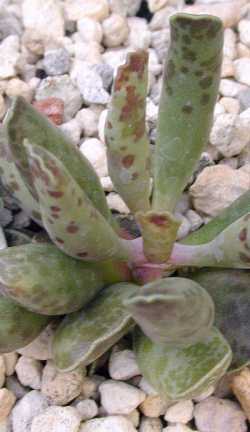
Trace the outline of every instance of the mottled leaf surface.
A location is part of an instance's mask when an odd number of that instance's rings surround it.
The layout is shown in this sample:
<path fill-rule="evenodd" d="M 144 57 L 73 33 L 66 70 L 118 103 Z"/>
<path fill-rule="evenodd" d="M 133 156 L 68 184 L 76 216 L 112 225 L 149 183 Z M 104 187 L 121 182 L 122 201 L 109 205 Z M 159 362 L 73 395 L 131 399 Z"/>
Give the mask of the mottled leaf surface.
<path fill-rule="evenodd" d="M 190 244 L 201 244 L 206 243 L 212 240 L 222 231 L 238 219 L 246 214 L 250 212 L 250 191 L 248 191 L 243 194 L 229 206 L 222 211 L 218 216 L 214 218 L 200 229 L 194 232 L 189 235 L 183 240 L 182 239 L 181 243 L 192 245 Z"/>
<path fill-rule="evenodd" d="M 250 271 L 238 270 L 229 270 L 215 269 L 213 270 L 202 270 L 190 275 L 191 278 L 200 284 L 206 289 L 213 299 L 216 306 L 215 311 L 215 323 L 230 344 L 233 354 L 231 369 L 237 369 L 249 364 L 250 360 Z"/>
<path fill-rule="evenodd" d="M 104 285 L 101 274 L 93 264 L 85 263 L 71 258 L 62 253 L 53 245 L 45 244 L 29 244 L 8 248 L 0 252 L 0 292 L 26 308 L 37 313 L 48 315 L 57 315 L 72 312 L 79 309 L 84 305 L 90 302 Z"/>
<path fill-rule="evenodd" d="M 70 173 L 78 185 L 85 193 L 104 217 L 111 221 L 111 214 L 107 205 L 105 196 L 98 177 L 91 165 L 88 161 L 70 140 L 64 136 L 60 129 L 55 126 L 44 116 L 35 109 L 21 97 L 16 97 L 8 113 L 5 123 L 8 135 L 9 146 L 14 160 L 33 195 L 36 196 L 36 192 L 33 185 L 33 180 L 30 171 L 26 151 L 23 145 L 24 140 L 27 139 L 30 143 L 40 146 L 49 151 L 59 159 Z"/>
<path fill-rule="evenodd" d="M 161 344 L 154 343 L 140 332 L 136 331 L 135 342 L 135 349 L 138 365 L 143 375 L 156 391 L 160 394 L 163 399 L 175 401 L 189 399 L 199 396 L 203 392 L 207 390 L 211 385 L 216 383 L 225 373 L 231 362 L 231 350 L 227 342 L 218 330 L 213 328 L 208 336 L 202 341 L 188 347 L 182 348 L 176 348 Z"/>
<path fill-rule="evenodd" d="M 92 204 L 92 203 L 60 161 L 48 151 L 36 146 L 26 143 L 25 146 L 29 155 L 30 169 L 33 176 L 33 180 L 39 199 L 43 223 L 52 240 L 62 251 L 71 256 L 80 259 L 90 261 L 106 260 L 114 257 L 118 259 L 127 258 L 126 251 L 123 240 L 119 238 L 107 221 Z"/>
<path fill-rule="evenodd" d="M 23 347 L 28 344 L 38 336 L 41 331 L 45 328 L 48 323 L 48 317 L 47 317 L 30 312 L 4 296 L 0 295 L 0 353 L 5 353 L 13 351 Z"/>
<path fill-rule="evenodd" d="M 195 15 L 179 13 L 174 15 L 170 18 L 171 36 L 171 43 L 165 68 L 160 104 L 155 156 L 154 161 L 154 183 L 153 206 L 155 211 L 173 210 L 182 192 L 192 173 L 207 142 L 212 124 L 214 106 L 216 101 L 220 77 L 220 71 L 222 55 L 223 35 L 223 28 L 222 23 L 217 17 L 205 15 Z"/>
<path fill-rule="evenodd" d="M 209 295 L 199 284 L 184 278 L 172 277 L 150 283 L 141 288 L 139 292 L 134 295 L 124 302 L 134 319 L 148 337 L 155 342 L 160 343 L 164 343 L 176 346 L 186 346 L 194 343 L 200 340 L 209 333 L 214 321 L 214 307 L 212 299 Z"/>
<path fill-rule="evenodd" d="M 116 189 L 133 213 L 139 210 L 145 211 L 149 210 L 150 181 L 150 153 L 149 142 L 145 127 L 145 110 L 146 104 L 148 69 L 147 71 L 148 56 L 145 51 L 139 51 L 135 53 L 129 53 L 125 64 L 119 67 L 113 88 L 112 99 L 108 112 L 105 135 L 107 146 L 107 152 L 109 172 Z"/>
<path fill-rule="evenodd" d="M 214 267 L 235 268 L 246 269 L 250 268 L 250 212 L 234 222 L 216 236 L 211 242 L 202 244 L 194 245 L 175 244 L 170 262 L 175 265 L 205 267 Z"/>
<path fill-rule="evenodd" d="M 62 370 L 69 370 L 73 369 L 80 364 L 87 365 L 93 362 L 111 347 L 125 334 L 133 327 L 134 323 L 129 312 L 123 307 L 123 301 L 139 288 L 134 284 L 120 283 L 108 287 L 101 291 L 96 299 L 86 308 L 76 313 L 67 316 L 56 331 L 52 347 L 54 359 L 57 367 Z"/>
<path fill-rule="evenodd" d="M 146 213 L 138 212 L 136 218 L 140 226 L 143 239 L 143 245 L 144 253 L 147 258 L 150 262 L 159 263 L 166 262 L 169 257 L 176 239 L 178 230 L 180 223 L 174 216 L 167 212 L 157 212 L 150 211 Z"/>

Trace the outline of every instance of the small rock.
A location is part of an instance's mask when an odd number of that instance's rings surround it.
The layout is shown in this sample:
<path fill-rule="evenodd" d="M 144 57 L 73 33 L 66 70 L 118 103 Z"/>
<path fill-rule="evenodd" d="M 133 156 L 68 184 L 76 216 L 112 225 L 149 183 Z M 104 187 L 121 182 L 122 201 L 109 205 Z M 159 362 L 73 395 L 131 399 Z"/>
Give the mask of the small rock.
<path fill-rule="evenodd" d="M 4 79 L 14 77 L 16 74 L 16 69 L 20 55 L 19 50 L 19 39 L 17 35 L 10 35 L 1 42 L 0 47 L 0 79 Z"/>
<path fill-rule="evenodd" d="M 108 0 L 111 12 L 116 13 L 122 16 L 134 16 L 139 11 L 142 1 L 143 0 Z"/>
<path fill-rule="evenodd" d="M 180 198 L 176 205 L 175 212 L 177 212 L 183 214 L 187 212 L 190 208 L 190 197 L 188 193 L 184 192 Z"/>
<path fill-rule="evenodd" d="M 234 77 L 234 72 L 235 72 L 234 68 L 234 64 L 232 60 L 229 58 L 225 56 L 223 59 L 222 64 L 221 74 L 221 78 L 227 78 Z"/>
<path fill-rule="evenodd" d="M 136 432 L 136 430 L 130 421 L 126 418 L 122 416 L 110 416 L 106 417 L 95 419 L 90 420 L 81 425 L 79 432 L 132 432 Z"/>
<path fill-rule="evenodd" d="M 114 188 L 111 178 L 108 176 L 104 177 L 102 177 L 101 180 L 101 184 L 105 192 L 111 192 L 115 189 Z"/>
<path fill-rule="evenodd" d="M 250 370 L 247 367 L 240 371 L 240 372 L 232 377 L 231 387 L 233 392 L 239 401 L 249 421 L 250 419 Z"/>
<path fill-rule="evenodd" d="M 0 432 L 11 432 L 11 425 L 10 418 L 8 418 L 0 422 Z"/>
<path fill-rule="evenodd" d="M 24 0 L 22 3 L 22 16 L 24 27 L 37 33 L 43 39 L 47 41 L 51 38 L 55 40 L 62 38 L 64 34 L 64 22 L 63 18 L 62 9 L 59 3 L 53 0 Z"/>
<path fill-rule="evenodd" d="M 82 394 L 87 400 L 87 398 L 98 399 L 99 397 L 99 387 L 105 380 L 105 378 L 101 376 L 97 375 L 94 375 L 90 377 L 84 377 L 82 388 Z"/>
<path fill-rule="evenodd" d="M 82 40 L 85 42 L 89 42 L 94 41 L 100 43 L 102 42 L 103 34 L 102 27 L 100 23 L 95 20 L 91 18 L 85 17 L 86 18 L 79 19 L 77 22 L 77 28 Z"/>
<path fill-rule="evenodd" d="M 224 32 L 224 36 L 223 53 L 224 56 L 232 60 L 234 60 L 237 56 L 236 44 L 236 40 L 237 38 L 235 33 L 231 28 L 227 28 Z"/>
<path fill-rule="evenodd" d="M 245 45 L 240 42 L 238 42 L 236 48 L 237 46 L 237 56 L 236 56 L 237 58 L 246 57 L 250 57 L 250 49 Z"/>
<path fill-rule="evenodd" d="M 15 368 L 16 373 L 19 380 L 22 385 L 30 387 L 35 390 L 39 390 L 41 387 L 42 363 L 37 360 L 30 358 L 22 356 L 21 356 L 18 361 Z"/>
<path fill-rule="evenodd" d="M 16 35 L 20 36 L 22 32 L 22 26 L 20 21 L 17 16 L 13 14 L 6 11 L 2 10 L 0 14 L 0 41 L 4 40 L 7 37 L 11 35 Z"/>
<path fill-rule="evenodd" d="M 163 8 L 163 7 L 167 5 L 168 1 L 169 0 L 148 0 L 148 4 L 149 10 L 153 13 L 154 13 L 159 10 Z"/>
<path fill-rule="evenodd" d="M 102 24 L 104 40 L 103 41 L 105 46 L 110 47 L 117 47 L 122 44 L 124 43 L 128 36 L 129 32 L 129 28 L 127 22 L 127 20 L 122 16 L 117 14 L 113 14 L 104 20 Z"/>
<path fill-rule="evenodd" d="M 126 61 L 126 57 L 129 51 L 129 47 L 125 47 L 123 48 L 112 48 L 108 49 L 102 54 L 102 58 L 105 64 L 108 64 L 115 71 L 114 74 L 116 74 L 116 69 Z"/>
<path fill-rule="evenodd" d="M 27 83 L 18 78 L 14 78 L 10 80 L 9 79 L 6 89 L 6 95 L 10 97 L 21 96 L 25 98 L 28 102 L 31 102 L 33 95 L 33 91 Z"/>
<path fill-rule="evenodd" d="M 135 428 L 137 428 L 139 426 L 140 420 L 140 414 L 138 410 L 136 409 L 134 410 L 130 413 L 126 415 L 126 418 L 132 423 Z"/>
<path fill-rule="evenodd" d="M 5 380 L 5 374 L 6 370 L 5 361 L 3 355 L 0 355 L 0 388 L 3 387 Z"/>
<path fill-rule="evenodd" d="M 13 432 L 30 432 L 30 428 L 32 420 L 36 416 L 43 412 L 48 408 L 48 403 L 45 396 L 38 391 L 34 390 L 25 395 L 15 406 L 12 412 L 12 422 Z"/>
<path fill-rule="evenodd" d="M 73 119 L 61 125 L 60 128 L 65 135 L 69 137 L 72 142 L 76 145 L 78 145 L 80 140 L 81 133 L 81 129 L 76 119 Z"/>
<path fill-rule="evenodd" d="M 161 418 L 151 418 L 143 417 L 140 424 L 139 432 L 162 432 L 162 423 L 160 419 Z"/>
<path fill-rule="evenodd" d="M 151 37 L 151 33 L 148 27 L 148 24 L 146 20 L 142 18 L 136 17 L 130 17 L 132 18 L 128 18 L 127 22 L 129 27 L 129 34 L 127 39 L 125 43 L 125 45 L 129 46 L 130 50 L 148 49 L 150 45 Z"/>
<path fill-rule="evenodd" d="M 109 364 L 109 374 L 112 379 L 125 381 L 133 377 L 141 374 L 136 361 L 134 352 L 130 350 L 122 350 L 124 351 L 113 352 L 110 357 Z"/>
<path fill-rule="evenodd" d="M 52 339 L 54 335 L 55 326 L 55 322 L 52 322 L 41 332 L 39 336 L 30 343 L 23 348 L 18 350 L 18 353 L 31 358 L 44 361 L 52 358 L 51 349 L 51 345 Z"/>
<path fill-rule="evenodd" d="M 237 97 L 239 93 L 239 92 L 243 91 L 247 89 L 247 86 L 244 85 L 237 82 L 233 80 L 227 79 L 223 79 L 220 81 L 220 85 L 219 90 L 222 96 L 231 97 Z"/>
<path fill-rule="evenodd" d="M 172 6 L 169 5 L 157 11 L 154 14 L 149 24 L 150 29 L 153 31 L 164 29 L 169 25 L 169 19 L 172 14 L 176 13 L 176 8 Z"/>
<path fill-rule="evenodd" d="M 196 426 L 200 432 L 247 432 L 246 418 L 245 414 L 242 412 L 237 404 L 229 400 L 221 399 L 214 397 L 209 397 L 209 398 L 199 403 L 195 406 L 194 413 L 195 420 Z"/>
<path fill-rule="evenodd" d="M 63 121 L 64 109 L 64 102 L 62 99 L 54 97 L 48 97 L 48 98 L 34 102 L 33 105 L 37 110 L 49 118 L 50 121 L 56 125 L 61 125 Z"/>
<path fill-rule="evenodd" d="M 92 104 L 105 104 L 109 101 L 110 97 L 106 91 L 103 86 L 103 82 L 99 74 L 94 71 L 88 63 L 82 61 L 82 66 L 79 70 L 77 76 L 77 83 L 80 91 L 83 97 L 85 103 L 89 105 Z"/>
<path fill-rule="evenodd" d="M 29 217 L 26 212 L 22 211 L 21 211 L 14 215 L 14 219 L 12 225 L 12 229 L 16 229 L 18 230 L 26 228 L 29 226 L 31 221 Z"/>
<path fill-rule="evenodd" d="M 43 371 L 42 380 L 42 386 L 41 390 L 43 394 L 47 397 L 50 402 L 55 405 L 66 405 L 78 396 L 81 392 L 84 376 L 84 372 L 82 368 L 78 368 L 70 372 L 59 372 L 54 365 L 52 361 L 49 360 L 46 365 Z"/>
<path fill-rule="evenodd" d="M 184 238 L 188 235 L 191 230 L 191 224 L 189 220 L 183 215 L 179 213 L 176 215 L 181 222 L 181 224 L 178 230 L 177 235 L 177 239 L 180 240 Z"/>
<path fill-rule="evenodd" d="M 98 64 L 102 61 L 101 54 L 102 48 L 99 43 L 95 41 L 85 42 L 79 41 L 74 45 L 74 49 L 75 59 L 70 75 L 73 81 L 75 82 L 79 73 L 81 74 L 82 69 L 86 68 L 86 63 L 91 66 Z"/>
<path fill-rule="evenodd" d="M 106 109 L 102 111 L 100 117 L 99 116 L 98 127 L 98 135 L 100 139 L 104 144 L 105 142 L 105 127 L 107 118 L 108 110 Z"/>
<path fill-rule="evenodd" d="M 98 63 L 100 64 L 96 64 L 92 65 L 92 69 L 102 78 L 103 85 L 106 90 L 109 90 L 113 80 L 114 70 L 110 65 L 103 63 Z"/>
<path fill-rule="evenodd" d="M 13 393 L 16 397 L 16 399 L 20 399 L 24 397 L 30 390 L 30 389 L 23 387 L 20 383 L 14 375 L 7 377 L 6 380 L 5 387 Z"/>
<path fill-rule="evenodd" d="M 11 223 L 13 219 L 13 215 L 11 211 L 6 208 L 0 208 L 0 226 L 4 228 L 5 227 Z"/>
<path fill-rule="evenodd" d="M 250 88 L 246 89 L 244 89 L 238 93 L 238 98 L 240 104 L 241 110 L 246 110 L 244 109 L 250 108 Z"/>
<path fill-rule="evenodd" d="M 40 85 L 38 87 L 36 95 L 36 99 L 40 100 L 52 97 L 58 98 L 63 100 L 65 108 L 65 112 L 64 113 L 66 121 L 70 120 L 78 111 L 81 107 L 82 103 L 82 98 L 78 88 L 74 85 L 72 81 L 68 75 L 64 75 L 56 77 L 49 77 L 41 81 Z"/>
<path fill-rule="evenodd" d="M 15 371 L 15 367 L 18 359 L 18 356 L 16 352 L 11 352 L 9 353 L 3 354 L 3 356 L 5 367 L 5 374 L 6 376 L 10 376 L 13 375 Z"/>
<path fill-rule="evenodd" d="M 0 391 L 0 423 L 7 418 L 16 400 L 16 398 L 14 394 L 6 388 L 1 388 Z"/>
<path fill-rule="evenodd" d="M 236 80 L 243 84 L 250 85 L 250 58 L 241 58 L 239 59 L 234 61 L 235 76 Z"/>
<path fill-rule="evenodd" d="M 80 416 L 75 408 L 71 407 L 65 407 L 51 406 L 42 413 L 36 416 L 32 421 L 30 432 L 78 432 L 81 420 Z"/>
<path fill-rule="evenodd" d="M 61 48 L 52 50 L 46 52 L 44 56 L 43 63 L 44 68 L 47 74 L 53 76 L 60 75 L 68 73 L 68 72 L 70 68 L 70 58 L 69 54 L 67 50 L 63 48 Z"/>
<path fill-rule="evenodd" d="M 140 390 L 130 385 L 123 382 L 109 380 L 100 385 L 99 389 L 101 397 L 101 403 L 109 415 L 116 414 L 129 414 L 142 403 L 145 398 L 145 394 Z"/>
<path fill-rule="evenodd" d="M 154 418 L 158 417 L 162 415 L 166 412 L 167 407 L 167 403 L 161 399 L 162 398 L 158 395 L 147 395 L 145 399 L 140 406 L 140 411 L 147 417 Z"/>
<path fill-rule="evenodd" d="M 89 108 L 84 108 L 78 112 L 75 118 L 75 119 L 78 123 L 84 135 L 84 136 L 91 137 L 96 136 L 98 133 L 98 123 L 99 117 L 96 112 Z"/>
<path fill-rule="evenodd" d="M 156 52 L 160 62 L 163 62 L 166 57 L 169 48 L 170 42 L 170 31 L 167 27 L 165 29 L 157 31 L 152 32 L 151 35 L 151 44 L 153 48 L 154 48 Z"/>
<path fill-rule="evenodd" d="M 191 227 L 190 231 L 195 231 L 203 224 L 203 220 L 198 213 L 197 213 L 193 210 L 188 210 L 186 214 L 186 216 L 188 219 L 191 225 Z"/>
<path fill-rule="evenodd" d="M 220 104 L 224 107 L 227 113 L 234 114 L 239 114 L 240 110 L 240 104 L 238 100 L 234 98 L 226 97 L 222 97 L 220 100 Z"/>
<path fill-rule="evenodd" d="M 95 138 L 91 138 L 84 141 L 83 142 L 80 146 L 80 150 L 85 157 L 89 160 L 99 176 L 102 177 L 106 177 L 108 174 L 106 151 L 103 143 L 99 140 Z"/>
<path fill-rule="evenodd" d="M 245 0 L 229 0 L 220 4 L 219 2 L 208 4 L 197 4 L 190 6 L 184 7 L 183 12 L 194 14 L 209 14 L 214 15 L 218 17 L 222 20 L 224 25 L 226 28 L 231 27 L 235 27 L 238 23 L 240 19 L 241 15 L 241 6 L 245 5 Z"/>
<path fill-rule="evenodd" d="M 95 401 L 91 399 L 86 399 L 77 403 L 75 406 L 77 410 L 81 417 L 81 420 L 84 421 L 91 419 L 97 416 L 98 412 L 98 407 Z"/>
<path fill-rule="evenodd" d="M 198 432 L 198 431 L 191 429 L 187 426 L 183 424 L 179 423 L 174 425 L 168 426 L 162 430 L 164 431 L 162 432 Z"/>
<path fill-rule="evenodd" d="M 190 400 L 184 400 L 186 401 L 181 401 L 173 405 L 168 408 L 164 417 L 165 420 L 172 423 L 181 423 L 186 424 L 190 421 L 191 421 L 193 417 L 194 405 L 192 401 Z"/>
<path fill-rule="evenodd" d="M 228 206 L 242 194 L 250 189 L 250 184 L 249 175 L 224 165 L 213 166 L 205 168 L 198 177 L 190 189 L 190 193 L 193 200 L 194 206 L 197 211 L 209 216 L 217 216 L 224 208 Z"/>
<path fill-rule="evenodd" d="M 112 192 L 108 194 L 106 198 L 107 198 L 108 205 L 110 208 L 111 209 L 116 211 L 122 214 L 128 214 L 129 212 L 129 210 L 127 206 L 122 199 L 117 193 Z"/>
<path fill-rule="evenodd" d="M 250 139 L 249 137 L 250 133 L 250 108 L 239 115 L 233 114 L 223 114 L 217 117 L 213 126 L 210 136 L 210 143 L 216 147 L 225 157 L 230 157 L 238 155 L 244 148 L 248 143 Z"/>
<path fill-rule="evenodd" d="M 66 14 L 68 20 L 76 21 L 86 17 L 91 18 L 97 21 L 101 21 L 107 17 L 109 13 L 109 8 L 107 0 L 65 0 L 65 6 L 64 4 Z"/>
<path fill-rule="evenodd" d="M 148 395 L 157 395 L 157 393 L 154 389 L 148 382 L 144 377 L 142 377 L 138 384 L 138 386 L 142 391 Z"/>
<path fill-rule="evenodd" d="M 239 22 L 238 28 L 240 40 L 242 43 L 250 48 L 250 21 L 245 19 L 244 19 Z"/>

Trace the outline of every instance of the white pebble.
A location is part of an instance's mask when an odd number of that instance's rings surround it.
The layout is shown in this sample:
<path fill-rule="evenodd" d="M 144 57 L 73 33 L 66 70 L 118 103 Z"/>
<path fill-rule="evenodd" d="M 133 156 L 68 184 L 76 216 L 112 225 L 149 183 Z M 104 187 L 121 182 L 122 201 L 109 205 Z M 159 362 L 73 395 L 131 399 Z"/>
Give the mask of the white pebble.
<path fill-rule="evenodd" d="M 103 143 L 99 140 L 95 138 L 90 138 L 83 141 L 83 142 L 80 146 L 80 150 L 82 153 L 90 162 L 99 176 L 102 177 L 106 177 L 108 174 L 106 151 Z"/>
<path fill-rule="evenodd" d="M 80 424 L 80 415 L 74 407 L 65 407 L 51 406 L 42 413 L 35 417 L 32 422 L 30 432 L 78 432 Z"/>
<path fill-rule="evenodd" d="M 124 351 L 113 352 L 110 357 L 109 364 L 109 374 L 112 379 L 119 380 L 127 380 L 135 376 L 140 375 L 140 371 L 136 361 L 134 352 L 130 350 L 122 350 Z"/>
<path fill-rule="evenodd" d="M 106 417 L 95 419 L 90 420 L 82 424 L 80 429 L 79 432 L 136 432 L 136 430 L 130 421 L 126 418 L 122 416 L 110 416 Z"/>
<path fill-rule="evenodd" d="M 86 399 L 77 403 L 75 407 L 76 407 L 77 410 L 81 417 L 81 420 L 84 421 L 91 419 L 97 416 L 98 412 L 98 407 L 96 403 L 93 399 Z"/>
<path fill-rule="evenodd" d="M 21 356 L 18 361 L 15 368 L 16 373 L 19 380 L 22 385 L 27 386 L 35 390 L 39 390 L 41 387 L 41 385 L 42 365 L 40 361 L 27 357 Z"/>
<path fill-rule="evenodd" d="M 145 398 L 145 394 L 140 390 L 126 383 L 112 380 L 108 380 L 102 384 L 99 388 L 100 393 L 101 397 L 101 403 L 104 408 L 109 415 L 118 414 L 129 414 L 142 403 Z"/>
<path fill-rule="evenodd" d="M 98 131 L 98 124 L 99 116 L 96 112 L 89 108 L 82 108 L 77 114 L 75 118 L 75 119 L 78 123 L 84 135 L 84 136 L 91 137 L 97 135 Z"/>
<path fill-rule="evenodd" d="M 129 32 L 129 28 L 126 19 L 120 15 L 116 14 L 113 14 L 104 20 L 102 24 L 103 32 L 104 39 L 103 40 L 105 46 L 110 47 L 117 47 L 122 44 L 124 43 L 128 36 Z"/>
<path fill-rule="evenodd" d="M 117 193 L 113 192 L 112 192 L 108 194 L 106 198 L 107 198 L 108 205 L 110 208 L 111 209 L 116 211 L 122 214 L 128 214 L 129 212 L 129 210 L 127 206 L 122 199 Z"/>
<path fill-rule="evenodd" d="M 103 33 L 101 24 L 95 20 L 91 18 L 85 17 L 86 18 L 79 19 L 77 22 L 77 28 L 82 40 L 85 42 L 95 41 L 96 42 L 101 43 L 103 37 Z"/>
<path fill-rule="evenodd" d="M 187 400 L 185 401 L 181 401 L 173 405 L 168 408 L 164 417 L 165 420 L 172 423 L 181 423 L 186 424 L 190 421 L 191 421 L 193 417 L 194 405 L 192 401 L 191 400 Z"/>

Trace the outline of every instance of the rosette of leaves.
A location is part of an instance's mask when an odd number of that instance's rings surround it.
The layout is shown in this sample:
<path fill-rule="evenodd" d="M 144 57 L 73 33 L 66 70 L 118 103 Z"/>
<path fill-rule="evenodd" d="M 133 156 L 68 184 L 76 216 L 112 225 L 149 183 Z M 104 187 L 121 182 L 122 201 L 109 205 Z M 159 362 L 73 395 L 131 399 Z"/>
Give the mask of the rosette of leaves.
<path fill-rule="evenodd" d="M 0 160 L 1 178 L 5 188 L 11 191 L 22 207 L 48 234 L 48 240 L 39 243 L 20 237 L 18 246 L 10 246 L 0 251 L 0 353 L 26 346 L 56 315 L 61 321 L 55 333 L 52 349 L 55 363 L 60 370 L 71 370 L 80 364 L 89 365 L 101 356 L 126 333 L 133 332 L 135 352 L 141 372 L 163 398 L 171 400 L 194 397 L 220 378 L 230 367 L 236 369 L 248 364 L 250 357 L 249 319 L 250 299 L 248 292 L 250 281 L 250 190 L 205 226 L 178 243 L 177 234 L 180 223 L 174 213 L 176 205 L 208 141 L 219 84 L 223 42 L 223 28 L 219 18 L 205 15 L 176 14 L 170 18 L 171 43 L 165 64 L 155 147 L 153 157 L 145 123 L 148 55 L 143 51 L 130 53 L 125 64 L 119 67 L 114 82 L 105 131 L 109 172 L 116 189 L 129 208 L 140 228 L 141 236 L 129 240 L 109 210 L 98 176 L 88 161 L 61 131 L 23 99 L 19 97 L 15 99 L 5 119 L 0 138 Z"/>

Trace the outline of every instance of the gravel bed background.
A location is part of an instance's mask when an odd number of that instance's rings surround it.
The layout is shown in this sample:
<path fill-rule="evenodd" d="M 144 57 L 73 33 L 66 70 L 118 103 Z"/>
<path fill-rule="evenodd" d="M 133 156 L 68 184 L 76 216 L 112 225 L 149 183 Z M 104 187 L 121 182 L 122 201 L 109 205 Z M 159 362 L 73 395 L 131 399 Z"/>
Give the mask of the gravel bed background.
<path fill-rule="evenodd" d="M 169 16 L 178 10 L 216 14 L 223 20 L 225 27 L 224 55 L 219 95 L 215 110 L 214 121 L 209 143 L 176 209 L 176 214 L 182 221 L 178 236 L 182 238 L 206 223 L 250 187 L 250 1 L 243 0 L 164 0 L 13 0 L 0 0 L 0 121 L 5 117 L 12 96 L 21 95 L 47 116 L 67 134 L 91 162 L 100 176 L 110 207 L 125 224 L 129 220 L 128 209 L 116 192 L 108 175 L 104 139 L 104 126 L 113 78 L 119 64 L 123 63 L 128 51 L 146 48 L 149 52 L 149 80 L 146 121 L 152 146 L 156 135 L 156 124 L 164 58 L 169 44 Z M 123 340 L 89 369 L 80 368 L 68 373 L 57 373 L 52 361 L 49 347 L 55 324 L 49 326 L 37 340 L 18 352 L 0 356 L 0 432 L 136 432 L 247 432 L 250 418 L 250 372 L 247 368 L 234 382 L 233 391 L 237 386 L 243 390 L 242 407 L 232 398 L 232 387 L 224 380 L 216 389 L 212 388 L 198 400 L 181 402 L 169 407 L 140 375 L 128 337 Z M 20 209 L 17 202 L 3 190 L 4 199 L 0 207 L 0 224 L 4 229 L 38 229 Z"/>

